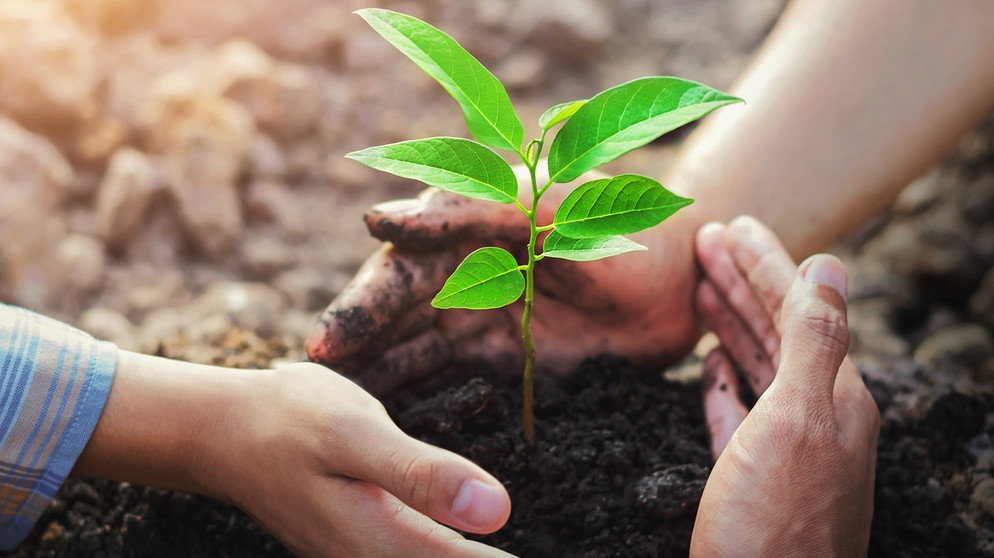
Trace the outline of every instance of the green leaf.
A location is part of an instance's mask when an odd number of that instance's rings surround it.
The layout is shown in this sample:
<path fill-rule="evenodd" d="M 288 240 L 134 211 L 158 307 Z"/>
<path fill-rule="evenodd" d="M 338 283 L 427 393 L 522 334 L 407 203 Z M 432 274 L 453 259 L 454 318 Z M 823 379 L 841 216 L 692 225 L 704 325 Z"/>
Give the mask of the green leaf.
<path fill-rule="evenodd" d="M 572 238 L 566 237 L 554 229 L 546 238 L 543 245 L 543 256 L 574 261 L 592 261 L 635 251 L 646 251 L 646 247 L 622 236 L 617 235 L 589 238 Z"/>
<path fill-rule="evenodd" d="M 558 104 L 548 109 L 539 119 L 539 124 L 544 130 L 548 130 L 557 124 L 572 117 L 583 105 L 587 103 L 587 100 L 580 100 Z"/>
<path fill-rule="evenodd" d="M 447 280 L 440 291 L 431 302 L 432 306 L 442 309 L 454 308 L 483 309 L 500 308 L 518 300 L 524 291 L 525 280 L 513 255 L 503 249 L 494 247 L 486 247 L 477 250 L 468 255 Z"/>
<path fill-rule="evenodd" d="M 378 170 L 384 171 L 404 178 L 418 180 L 435 187 L 471 198 L 510 204 L 516 200 L 518 183 L 513 171 L 508 163 L 492 150 L 485 146 L 467 139 L 439 137 L 397 143 L 373 147 L 347 154 L 346 157 Z"/>
<path fill-rule="evenodd" d="M 362 9 L 355 12 L 365 20 L 382 36 L 444 87 L 461 106 L 469 130 L 477 140 L 492 147 L 519 151 L 523 140 L 523 126 L 516 114 L 504 87 L 497 78 L 451 37 L 438 29 L 414 17 L 383 9 Z"/>
<path fill-rule="evenodd" d="M 550 149 L 548 163 L 550 175 L 555 182 L 570 182 L 583 173 L 644 145 L 668 132 L 704 116 L 717 108 L 742 100 L 695 82 L 669 77 L 649 77 L 635 80 L 609 89 L 593 97 L 574 114 L 556 136 Z"/>
<path fill-rule="evenodd" d="M 592 238 L 633 233 L 655 226 L 681 208 L 691 204 L 693 200 L 675 195 L 652 178 L 631 174 L 611 178 L 595 180 L 582 185 L 569 194 L 559 207 L 554 218 L 555 230 L 570 238 Z"/>

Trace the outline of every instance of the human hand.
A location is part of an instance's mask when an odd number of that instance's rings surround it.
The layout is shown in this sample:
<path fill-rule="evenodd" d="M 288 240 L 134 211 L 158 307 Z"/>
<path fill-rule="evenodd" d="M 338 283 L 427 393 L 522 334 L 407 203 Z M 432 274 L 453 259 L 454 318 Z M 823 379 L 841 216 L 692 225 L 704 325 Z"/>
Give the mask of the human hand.
<path fill-rule="evenodd" d="M 371 234 L 387 243 L 365 263 L 348 287 L 331 303 L 307 341 L 308 356 L 356 378 L 373 393 L 381 394 L 427 374 L 450 362 L 485 361 L 510 370 L 519 369 L 524 360 L 520 329 L 521 302 L 501 309 L 485 311 L 452 310 L 438 311 L 429 302 L 465 255 L 482 245 L 497 244 L 520 256 L 528 237 L 527 219 L 513 206 L 481 202 L 429 188 L 414 200 L 398 200 L 376 206 L 365 218 Z M 584 358 L 606 352 L 624 356 L 636 363 L 653 366 L 668 363 L 688 352 L 699 335 L 691 294 L 697 276 L 692 253 L 693 226 L 678 215 L 654 229 L 632 236 L 650 251 L 579 264 L 550 258 L 536 267 L 536 300 L 532 324 L 540 366 L 563 374 Z M 539 224 L 551 222 L 555 207 L 571 189 L 571 185 L 555 185 L 543 198 L 545 210 L 539 216 Z M 519 173 L 524 205 L 530 206 L 530 183 Z"/>
<path fill-rule="evenodd" d="M 473 558 L 511 556 L 466 538 L 434 521 L 470 532 L 487 534 L 500 528 L 510 515 L 510 500 L 503 486 L 477 466 L 459 456 L 408 437 L 392 422 L 379 402 L 350 381 L 316 364 L 303 363 L 257 373 L 244 397 L 236 398 L 217 422 L 216 444 L 203 461 L 205 473 L 199 477 L 206 493 L 238 505 L 278 537 L 292 552 L 303 557 L 427 557 L 450 556 Z"/>
<path fill-rule="evenodd" d="M 846 316 L 846 272 L 840 261 L 830 256 L 812 256 L 797 269 L 773 233 L 751 218 L 738 218 L 727 227 L 708 225 L 697 234 L 697 253 L 705 272 L 696 297 L 705 320 L 715 330 L 723 346 L 707 357 L 704 367 L 705 410 L 717 459 L 702 497 L 691 544 L 692 556 L 859 556 L 867 553 L 871 517 L 879 413 L 854 364 L 847 356 L 849 337 Z M 760 397 L 753 408 L 748 411 L 741 399 L 733 360 Z"/>
<path fill-rule="evenodd" d="M 504 557 L 510 555 L 466 539 L 435 521 L 469 532 L 488 533 L 499 529 L 510 516 L 510 499 L 500 482 L 464 458 L 406 436 L 390 419 L 380 403 L 352 382 L 314 363 L 299 363 L 272 370 L 241 370 L 191 363 L 121 350 L 111 392 L 98 422 L 74 468 L 74 474 L 199 493 L 235 504 L 265 526 L 293 552 L 304 557 Z"/>

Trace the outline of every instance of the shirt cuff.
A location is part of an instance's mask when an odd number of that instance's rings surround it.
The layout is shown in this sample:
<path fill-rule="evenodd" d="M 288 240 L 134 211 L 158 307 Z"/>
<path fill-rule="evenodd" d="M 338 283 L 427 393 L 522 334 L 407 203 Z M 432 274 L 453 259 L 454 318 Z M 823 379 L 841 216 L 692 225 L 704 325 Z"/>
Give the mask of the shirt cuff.
<path fill-rule="evenodd" d="M 23 309 L 0 304 L 0 549 L 9 550 L 17 546 L 27 535 L 69 474 L 93 432 L 109 396 L 117 363 L 118 350 L 112 343 L 99 341 L 85 333 L 62 323 Z"/>

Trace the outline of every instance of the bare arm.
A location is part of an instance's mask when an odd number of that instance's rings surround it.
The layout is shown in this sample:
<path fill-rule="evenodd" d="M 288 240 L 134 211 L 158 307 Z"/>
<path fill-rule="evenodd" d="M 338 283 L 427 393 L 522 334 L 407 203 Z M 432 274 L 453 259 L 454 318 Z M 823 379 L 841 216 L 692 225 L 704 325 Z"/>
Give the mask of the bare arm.
<path fill-rule="evenodd" d="M 238 505 L 280 538 L 297 556 L 322 557 L 369 555 L 382 556 L 454 556 L 474 558 L 510 556 L 434 523 L 429 517 L 469 532 L 492 532 L 500 527 L 510 515 L 510 501 L 503 486 L 479 467 L 454 454 L 408 437 L 392 422 L 381 404 L 346 378 L 312 363 L 293 364 L 274 370 L 237 370 L 194 364 L 120 351 L 113 387 L 98 424 L 75 467 L 75 474 L 128 481 L 202 493 Z"/>
<path fill-rule="evenodd" d="M 977 124 L 994 104 L 994 1 L 935 2 L 928 0 L 794 0 L 758 55 L 732 91 L 746 100 L 746 104 L 720 110 L 690 137 L 664 183 L 699 200 L 691 209 L 695 226 L 709 220 L 727 221 L 737 214 L 751 213 L 770 225 L 796 258 L 823 247 L 887 205 L 903 187 L 941 159 L 964 133 Z M 687 226 L 685 219 L 676 219 L 673 226 Z"/>

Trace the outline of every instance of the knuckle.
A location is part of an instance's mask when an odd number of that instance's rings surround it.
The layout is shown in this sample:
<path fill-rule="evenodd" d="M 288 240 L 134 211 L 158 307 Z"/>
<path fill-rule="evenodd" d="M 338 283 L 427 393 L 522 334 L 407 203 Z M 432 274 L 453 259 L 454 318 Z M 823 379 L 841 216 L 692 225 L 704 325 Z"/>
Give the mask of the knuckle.
<path fill-rule="evenodd" d="M 850 334 L 845 314 L 833 305 L 820 301 L 810 301 L 801 308 L 800 317 L 801 326 L 830 351 L 844 353 L 848 351 L 850 344 Z"/>
<path fill-rule="evenodd" d="M 393 472 L 393 485 L 397 491 L 395 495 L 417 509 L 424 510 L 428 508 L 439 466 L 435 460 L 422 456 L 414 456 L 398 460 Z"/>

